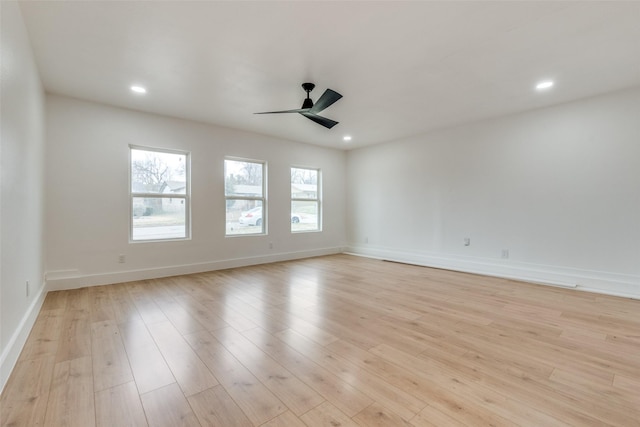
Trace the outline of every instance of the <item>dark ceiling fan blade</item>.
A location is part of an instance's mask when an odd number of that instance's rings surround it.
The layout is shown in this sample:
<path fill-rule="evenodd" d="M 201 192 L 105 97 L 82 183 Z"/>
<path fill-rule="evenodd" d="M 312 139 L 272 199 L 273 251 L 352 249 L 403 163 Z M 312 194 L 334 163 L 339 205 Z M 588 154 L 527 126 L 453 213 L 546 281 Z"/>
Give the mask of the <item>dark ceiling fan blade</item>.
<path fill-rule="evenodd" d="M 308 112 L 302 112 L 299 114 L 301 114 L 311 120 L 329 129 L 330 129 L 334 126 L 339 123 L 330 119 Z"/>
<path fill-rule="evenodd" d="M 330 89 L 327 89 L 310 110 L 310 113 L 317 113 L 327 108 L 340 99 L 342 95 Z"/>
<path fill-rule="evenodd" d="M 306 108 L 304 109 L 297 109 L 278 111 L 263 112 L 253 113 L 256 114 L 269 114 L 288 113 L 302 113 L 309 112 L 310 109 Z"/>
<path fill-rule="evenodd" d="M 329 129 L 335 126 L 339 122 L 317 115 L 317 113 L 329 107 L 341 98 L 343 96 L 331 89 L 326 89 L 322 95 L 314 105 L 309 95 L 316 85 L 312 83 L 303 83 L 302 86 L 303 90 L 307 93 L 307 96 L 303 103 L 302 107 L 298 109 L 284 110 L 279 111 L 259 112 L 253 114 L 268 114 L 291 113 L 298 113 L 319 124 Z"/>

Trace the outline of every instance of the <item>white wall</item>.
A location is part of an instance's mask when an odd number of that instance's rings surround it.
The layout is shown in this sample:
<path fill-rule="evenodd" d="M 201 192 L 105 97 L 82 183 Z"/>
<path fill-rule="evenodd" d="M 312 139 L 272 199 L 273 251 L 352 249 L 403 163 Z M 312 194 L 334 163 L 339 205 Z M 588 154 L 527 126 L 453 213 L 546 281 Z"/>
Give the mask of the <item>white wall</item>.
<path fill-rule="evenodd" d="M 596 291 L 640 297 L 640 88 L 516 115 L 467 125 L 348 152 L 348 234 L 350 252 L 427 265 L 558 284 L 569 284 Z M 502 259 L 502 249 L 509 249 L 509 259 Z M 464 237 L 471 238 L 471 245 L 464 246 Z"/>
<path fill-rule="evenodd" d="M 50 290 L 192 272 L 338 252 L 346 245 L 345 202 L 346 154 L 342 151 L 275 139 L 270 137 L 193 122 L 143 113 L 47 94 L 46 102 L 48 155 L 46 177 L 47 283 Z M 128 144 L 191 151 L 192 201 L 192 239 L 188 241 L 146 243 L 129 243 Z M 267 161 L 269 222 L 267 236 L 224 237 L 225 215 L 223 164 L 226 155 Z M 319 233 L 290 234 L 290 169 L 292 165 L 316 167 L 322 169 L 324 194 L 324 231 Z M 118 254 L 125 254 L 126 263 L 118 264 Z"/>
<path fill-rule="evenodd" d="M 1 21 L 0 120 L 0 162 L 1 166 L 0 217 L 0 390 L 3 388 L 22 348 L 43 300 L 43 166 L 44 144 L 44 95 L 19 7 L 15 2 L 1 1 L 0 6 Z M 26 280 L 30 282 L 30 291 L 27 297 Z"/>

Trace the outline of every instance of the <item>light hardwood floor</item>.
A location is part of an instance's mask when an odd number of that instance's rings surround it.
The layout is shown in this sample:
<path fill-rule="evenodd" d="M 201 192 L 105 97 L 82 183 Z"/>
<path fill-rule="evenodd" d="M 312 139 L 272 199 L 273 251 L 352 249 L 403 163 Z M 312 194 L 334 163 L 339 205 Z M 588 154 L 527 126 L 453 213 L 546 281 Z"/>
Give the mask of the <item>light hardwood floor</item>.
<path fill-rule="evenodd" d="M 267 427 L 328 426 L 640 426 L 640 301 L 342 255 L 338 255 L 162 279 L 49 293 L 17 365 L 0 399 L 2 426 L 262 426 Z"/>

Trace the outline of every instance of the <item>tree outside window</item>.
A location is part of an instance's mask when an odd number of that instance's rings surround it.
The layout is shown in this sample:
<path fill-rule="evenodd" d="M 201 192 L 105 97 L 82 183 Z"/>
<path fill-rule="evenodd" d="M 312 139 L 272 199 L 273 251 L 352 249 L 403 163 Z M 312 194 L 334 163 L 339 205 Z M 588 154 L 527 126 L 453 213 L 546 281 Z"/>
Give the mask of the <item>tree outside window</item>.
<path fill-rule="evenodd" d="M 189 237 L 189 154 L 185 152 L 130 146 L 130 164 L 131 218 L 130 237 L 131 241 L 167 240 L 172 239 L 184 239 Z"/>

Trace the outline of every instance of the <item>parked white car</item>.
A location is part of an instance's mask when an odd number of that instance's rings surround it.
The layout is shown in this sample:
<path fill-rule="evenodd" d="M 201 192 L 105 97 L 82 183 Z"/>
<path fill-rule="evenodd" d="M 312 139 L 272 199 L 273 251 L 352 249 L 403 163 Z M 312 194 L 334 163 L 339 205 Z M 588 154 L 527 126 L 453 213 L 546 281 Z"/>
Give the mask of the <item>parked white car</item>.
<path fill-rule="evenodd" d="M 240 225 L 249 226 L 262 226 L 262 207 L 260 206 L 247 211 L 242 213 L 238 221 Z M 300 213 L 295 213 L 291 212 L 291 222 L 295 224 L 300 223 L 317 223 L 317 216 L 312 214 Z"/>
<path fill-rule="evenodd" d="M 251 226 L 262 226 L 262 207 L 260 206 L 247 211 L 242 213 L 238 221 L 240 225 Z"/>

